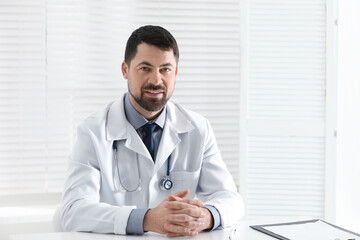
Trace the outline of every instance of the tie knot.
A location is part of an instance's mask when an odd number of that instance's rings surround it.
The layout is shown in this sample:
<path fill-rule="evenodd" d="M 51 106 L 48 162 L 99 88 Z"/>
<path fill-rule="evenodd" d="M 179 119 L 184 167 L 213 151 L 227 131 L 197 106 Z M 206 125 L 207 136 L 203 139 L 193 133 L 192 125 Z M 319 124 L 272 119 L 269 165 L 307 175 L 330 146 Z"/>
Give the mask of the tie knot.
<path fill-rule="evenodd" d="M 152 135 L 152 134 L 154 131 L 156 127 L 156 124 L 154 123 L 148 123 L 142 126 L 143 131 L 147 134 L 145 135 Z"/>

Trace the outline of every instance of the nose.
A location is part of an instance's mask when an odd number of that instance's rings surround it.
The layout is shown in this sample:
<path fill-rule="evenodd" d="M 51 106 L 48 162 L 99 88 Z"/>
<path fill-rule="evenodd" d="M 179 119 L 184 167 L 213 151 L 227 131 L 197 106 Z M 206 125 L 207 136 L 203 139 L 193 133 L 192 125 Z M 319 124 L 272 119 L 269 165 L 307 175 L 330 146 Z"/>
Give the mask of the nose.
<path fill-rule="evenodd" d="M 150 77 L 148 82 L 153 84 L 156 85 L 161 84 L 162 82 L 162 76 L 159 70 L 155 71 L 153 71 Z"/>

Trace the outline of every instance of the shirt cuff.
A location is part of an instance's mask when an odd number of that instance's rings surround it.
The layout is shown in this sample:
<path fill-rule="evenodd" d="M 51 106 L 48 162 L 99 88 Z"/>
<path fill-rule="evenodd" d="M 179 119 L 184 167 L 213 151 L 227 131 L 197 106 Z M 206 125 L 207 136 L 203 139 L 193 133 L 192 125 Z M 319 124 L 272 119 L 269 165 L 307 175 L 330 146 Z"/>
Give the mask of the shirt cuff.
<path fill-rule="evenodd" d="M 213 224 L 213 228 L 208 230 L 208 231 L 212 231 L 218 228 L 221 224 L 221 220 L 220 215 L 217 209 L 214 206 L 208 205 L 203 206 L 208 209 L 212 215 L 214 223 Z"/>
<path fill-rule="evenodd" d="M 126 230 L 126 234 L 135 234 L 140 235 L 144 234 L 143 225 L 144 216 L 149 209 L 133 209 L 130 214 L 128 220 Z"/>

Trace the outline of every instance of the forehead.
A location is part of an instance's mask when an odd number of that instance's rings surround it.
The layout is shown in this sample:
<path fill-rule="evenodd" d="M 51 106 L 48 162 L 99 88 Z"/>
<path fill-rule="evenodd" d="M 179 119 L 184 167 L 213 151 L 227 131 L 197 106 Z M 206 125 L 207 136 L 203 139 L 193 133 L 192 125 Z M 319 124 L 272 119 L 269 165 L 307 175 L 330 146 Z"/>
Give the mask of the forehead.
<path fill-rule="evenodd" d="M 176 63 L 176 60 L 172 49 L 167 50 L 163 50 L 155 46 L 144 43 L 142 43 L 137 46 L 137 50 L 136 54 L 132 60 L 130 61 L 133 63 L 137 64 L 141 62 L 148 62 L 154 65 L 160 65 L 164 64 L 169 63 L 173 64 L 175 67 Z"/>

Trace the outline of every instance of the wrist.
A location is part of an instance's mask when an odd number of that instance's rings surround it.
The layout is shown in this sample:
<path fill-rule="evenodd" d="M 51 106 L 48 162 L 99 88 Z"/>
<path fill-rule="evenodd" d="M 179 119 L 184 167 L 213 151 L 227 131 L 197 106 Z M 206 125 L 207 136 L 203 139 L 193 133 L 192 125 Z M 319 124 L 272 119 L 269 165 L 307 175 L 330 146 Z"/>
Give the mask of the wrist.
<path fill-rule="evenodd" d="M 151 230 L 152 216 L 152 209 L 149 209 L 146 213 L 144 217 L 143 224 L 143 228 L 144 232 L 152 231 Z"/>
<path fill-rule="evenodd" d="M 214 224 L 214 220 L 212 215 L 209 209 L 205 208 L 203 208 L 203 209 L 205 213 L 206 224 L 205 227 L 206 225 L 205 229 L 207 230 L 211 230 L 212 229 Z"/>

